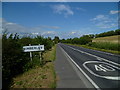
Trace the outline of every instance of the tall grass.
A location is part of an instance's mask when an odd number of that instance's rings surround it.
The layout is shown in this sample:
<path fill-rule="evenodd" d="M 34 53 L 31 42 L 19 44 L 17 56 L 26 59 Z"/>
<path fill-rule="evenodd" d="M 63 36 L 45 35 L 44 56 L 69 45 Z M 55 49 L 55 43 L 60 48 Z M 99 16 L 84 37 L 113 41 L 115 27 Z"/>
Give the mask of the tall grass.
<path fill-rule="evenodd" d="M 120 43 L 116 43 L 106 42 L 91 42 L 93 43 L 89 43 L 88 46 L 89 46 L 102 49 L 110 50 L 119 51 L 120 49 Z"/>

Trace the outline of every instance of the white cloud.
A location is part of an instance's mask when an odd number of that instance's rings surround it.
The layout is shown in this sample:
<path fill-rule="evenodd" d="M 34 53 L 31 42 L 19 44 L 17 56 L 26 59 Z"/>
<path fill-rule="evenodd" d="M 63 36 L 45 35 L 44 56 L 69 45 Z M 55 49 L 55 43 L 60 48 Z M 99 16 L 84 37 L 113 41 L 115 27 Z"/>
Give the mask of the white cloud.
<path fill-rule="evenodd" d="M 96 26 L 100 28 L 105 28 L 103 29 L 107 28 L 105 29 L 109 28 L 113 28 L 118 26 L 118 21 L 117 23 L 118 20 L 107 15 L 98 15 L 94 18 L 89 20 L 92 21 L 95 25 Z"/>
<path fill-rule="evenodd" d="M 2 26 L 0 26 L 4 28 L 2 29 L 7 29 L 9 33 L 23 33 L 21 34 L 27 33 L 31 33 L 33 35 L 38 35 L 43 34 L 44 35 L 51 34 L 55 33 L 52 31 L 48 31 L 48 29 L 58 29 L 61 27 L 55 26 L 41 25 L 42 26 L 30 28 L 26 27 L 23 26 L 15 23 L 9 22 L 5 20 L 0 18 L 0 22 L 2 23 Z"/>
<path fill-rule="evenodd" d="M 71 34 L 75 34 L 77 32 L 71 32 Z"/>
<path fill-rule="evenodd" d="M 5 23 L 9 25 L 16 24 L 14 23 L 8 22 L 10 23 Z"/>
<path fill-rule="evenodd" d="M 55 13 L 62 14 L 64 14 L 65 18 L 66 17 L 69 15 L 74 15 L 74 13 L 71 9 L 70 6 L 62 4 L 58 4 L 60 5 L 56 5 L 52 6 L 53 9 Z"/>
<path fill-rule="evenodd" d="M 108 23 L 110 24 L 106 23 L 107 24 L 103 23 L 99 23 L 95 26 L 101 27 L 99 28 L 104 28 L 104 29 L 116 27 L 117 25 L 113 23 Z"/>
<path fill-rule="evenodd" d="M 11 22 L 7 22 L 7 21 L 3 19 L 2 21 L 2 25 L 3 29 L 7 29 L 9 31 L 7 32 L 14 33 L 27 33 L 25 32 L 29 31 L 29 29 L 18 24 L 13 23 Z"/>
<path fill-rule="evenodd" d="M 40 33 L 31 33 L 34 35 L 38 35 Z"/>
<path fill-rule="evenodd" d="M 61 28 L 57 26 L 53 26 L 43 25 L 38 28 L 40 28 L 51 29 L 57 29 Z"/>
<path fill-rule="evenodd" d="M 86 11 L 85 9 L 78 7 L 75 8 L 77 9 L 75 10 Z"/>
<path fill-rule="evenodd" d="M 120 13 L 120 11 L 115 10 L 111 10 L 110 13 L 111 14 L 115 14 Z"/>
<path fill-rule="evenodd" d="M 90 20 L 93 21 L 99 20 L 98 21 L 104 20 L 108 20 L 108 17 L 104 15 L 98 15 L 94 18 Z"/>
<path fill-rule="evenodd" d="M 41 35 L 55 35 L 57 33 L 54 31 L 44 31 L 44 33 L 43 31 Z"/>
<path fill-rule="evenodd" d="M 82 31 L 81 33 L 82 30 L 74 30 L 68 31 L 68 29 L 65 33 L 65 31 L 54 31 L 59 28 L 61 28 L 57 26 L 53 26 L 43 25 L 38 27 L 28 28 L 21 25 L 16 24 L 11 22 L 9 22 L 5 20 L 2 21 L 3 25 L 3 28 L 8 30 L 9 33 L 18 33 L 21 37 L 25 35 L 27 36 L 31 35 L 32 36 L 41 35 L 45 37 L 49 37 L 54 38 L 55 36 L 59 36 L 62 40 L 62 38 L 70 38 L 79 37 L 83 35 Z M 48 30 L 48 29 L 52 29 L 53 30 Z"/>

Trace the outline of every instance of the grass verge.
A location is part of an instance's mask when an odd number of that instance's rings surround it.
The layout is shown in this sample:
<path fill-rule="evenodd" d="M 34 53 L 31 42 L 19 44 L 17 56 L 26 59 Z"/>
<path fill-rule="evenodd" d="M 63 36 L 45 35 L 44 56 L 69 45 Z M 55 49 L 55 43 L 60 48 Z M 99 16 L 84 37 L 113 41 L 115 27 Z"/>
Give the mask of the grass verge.
<path fill-rule="evenodd" d="M 92 47 L 85 45 L 72 44 L 68 44 L 68 45 L 72 45 L 82 47 L 95 50 L 106 52 L 116 54 L 120 54 L 120 51 L 109 50 L 103 49 Z"/>
<path fill-rule="evenodd" d="M 11 88 L 56 88 L 56 74 L 54 69 L 54 65 L 53 61 L 55 60 L 56 52 L 56 46 L 52 46 L 54 47 L 49 51 L 47 51 L 43 54 L 43 58 L 44 62 L 47 62 L 41 67 L 37 65 L 36 67 L 35 67 L 29 70 L 22 74 L 17 76 L 18 77 L 13 78 L 13 85 L 12 83 Z"/>

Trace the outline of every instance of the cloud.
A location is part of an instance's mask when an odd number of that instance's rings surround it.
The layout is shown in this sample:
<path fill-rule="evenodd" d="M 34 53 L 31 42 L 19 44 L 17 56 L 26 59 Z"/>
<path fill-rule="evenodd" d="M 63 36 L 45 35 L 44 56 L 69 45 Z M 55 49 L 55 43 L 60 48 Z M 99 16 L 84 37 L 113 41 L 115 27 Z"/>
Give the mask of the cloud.
<path fill-rule="evenodd" d="M 16 24 L 14 23 L 8 22 L 10 23 L 6 23 L 6 24 L 11 25 Z"/>
<path fill-rule="evenodd" d="M 53 9 L 55 13 L 60 14 L 64 14 L 65 18 L 66 17 L 69 15 L 74 15 L 74 13 L 71 9 L 69 5 L 59 4 L 60 5 L 56 5 L 52 6 Z"/>
<path fill-rule="evenodd" d="M 106 23 L 107 24 L 103 23 L 99 23 L 95 25 L 101 28 L 105 28 L 103 29 L 107 28 L 105 29 L 109 28 L 112 28 L 117 26 L 117 25 L 113 23 L 108 23 L 110 24 Z"/>
<path fill-rule="evenodd" d="M 7 29 L 8 33 L 17 33 L 21 36 L 28 35 L 36 36 L 37 35 L 41 35 L 45 37 L 49 37 L 47 36 L 51 37 L 55 37 L 53 36 L 57 35 L 57 32 L 48 30 L 49 29 L 58 29 L 61 27 L 55 26 L 41 25 L 42 26 L 30 28 L 26 27 L 23 26 L 15 23 L 9 22 L 3 19 L 4 20 L 0 19 L 0 22 L 2 22 L 2 26 L 0 27 L 3 27 L 3 30 Z"/>
<path fill-rule="evenodd" d="M 115 14 L 120 13 L 120 11 L 115 10 L 111 10 L 110 13 L 111 14 Z"/>
<path fill-rule="evenodd" d="M 18 24 L 17 23 L 9 22 L 5 20 L 2 21 L 3 25 L 3 29 L 7 29 L 9 33 L 18 33 L 21 37 L 25 35 L 27 36 L 31 35 L 32 36 L 42 35 L 40 36 L 55 38 L 53 37 L 58 36 L 62 39 L 63 38 L 70 38 L 79 37 L 83 34 L 79 31 L 81 30 L 77 30 L 65 31 L 56 31 L 54 30 L 61 28 L 57 26 L 42 25 L 38 27 L 28 28 Z M 51 29 L 53 30 L 48 30 Z M 0 20 L 1 22 L 1 18 Z"/>
<path fill-rule="evenodd" d="M 61 27 L 55 26 L 42 25 L 38 27 L 35 27 L 31 28 L 25 27 L 16 23 L 9 22 L 3 19 L 4 20 L 0 19 L 0 23 L 1 21 L 3 25 L 2 24 L 3 29 L 8 29 L 8 32 L 13 33 L 17 33 L 15 32 L 20 33 L 29 33 L 27 32 L 35 34 L 37 32 L 41 32 L 39 33 L 46 31 L 48 29 L 58 29 Z"/>
<path fill-rule="evenodd" d="M 39 33 L 31 33 L 34 35 L 39 35 Z"/>
<path fill-rule="evenodd" d="M 96 26 L 100 28 L 104 28 L 104 29 L 117 27 L 118 25 L 118 24 L 117 20 L 118 22 L 117 18 L 113 18 L 107 15 L 98 15 L 94 18 L 89 20 L 92 21 L 95 25 Z"/>
<path fill-rule="evenodd" d="M 75 10 L 86 11 L 85 9 L 78 7 L 75 8 L 77 9 Z"/>
<path fill-rule="evenodd" d="M 44 35 L 42 36 L 47 35 L 55 35 L 57 33 L 54 31 L 45 31 L 44 33 L 43 31 L 41 35 Z"/>
<path fill-rule="evenodd" d="M 71 32 L 71 34 L 74 34 L 78 32 L 76 32 Z"/>
<path fill-rule="evenodd" d="M 8 32 L 13 33 L 27 33 L 25 32 L 29 31 L 29 29 L 25 27 L 15 23 L 9 22 L 7 22 L 7 21 L 3 19 L 2 22 L 2 28 L 8 30 Z"/>
<path fill-rule="evenodd" d="M 107 19 L 109 18 L 104 15 L 98 15 L 94 18 L 90 20 L 93 21 L 98 21 L 105 20 L 109 20 Z"/>
<path fill-rule="evenodd" d="M 59 29 L 61 27 L 55 26 L 51 26 L 43 25 L 41 26 L 40 27 L 40 28 L 44 28 L 51 29 Z"/>

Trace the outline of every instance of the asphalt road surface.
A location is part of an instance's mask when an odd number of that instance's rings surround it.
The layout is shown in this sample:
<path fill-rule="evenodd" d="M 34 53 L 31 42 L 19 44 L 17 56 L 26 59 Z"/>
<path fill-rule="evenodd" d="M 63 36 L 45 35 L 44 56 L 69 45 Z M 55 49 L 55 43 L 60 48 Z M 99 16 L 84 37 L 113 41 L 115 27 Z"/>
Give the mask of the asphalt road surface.
<path fill-rule="evenodd" d="M 115 88 L 120 89 L 120 55 L 116 55 L 109 53 L 93 50 L 80 47 L 59 43 L 58 46 L 62 48 L 64 53 L 65 53 L 67 57 L 68 56 L 70 61 L 79 69 L 79 73 L 80 71 L 93 86 L 95 88 L 101 88 L 99 89 L 106 88 Z"/>

